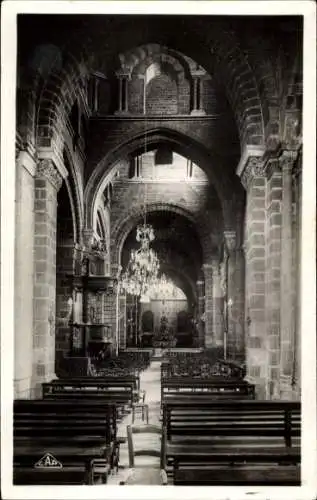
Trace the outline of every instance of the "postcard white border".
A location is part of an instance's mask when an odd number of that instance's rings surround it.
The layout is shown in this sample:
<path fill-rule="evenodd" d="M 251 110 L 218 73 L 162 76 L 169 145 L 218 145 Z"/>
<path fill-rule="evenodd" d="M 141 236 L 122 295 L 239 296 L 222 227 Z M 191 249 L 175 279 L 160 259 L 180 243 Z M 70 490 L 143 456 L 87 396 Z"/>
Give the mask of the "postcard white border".
<path fill-rule="evenodd" d="M 1 50 L 2 72 L 1 99 L 1 289 L 1 414 L 1 488 L 3 499 L 50 499 L 54 498 L 77 499 L 93 498 L 140 499 L 195 499 L 238 499 L 247 498 L 251 495 L 257 499 L 314 499 L 317 495 L 316 477 L 317 473 L 316 432 L 316 256 L 315 233 L 316 195 L 316 3 L 307 0 L 295 1 L 132 1 L 23 1 L 7 0 L 2 3 L 1 30 Z M 304 28 L 303 157 L 302 289 L 302 310 L 301 329 L 304 333 L 302 341 L 302 408 L 304 417 L 302 466 L 304 485 L 297 488 L 241 488 L 151 487 L 145 486 L 131 487 L 109 486 L 50 487 L 26 487 L 12 486 L 12 431 L 13 370 L 14 278 L 13 257 L 14 253 L 15 136 L 16 17 L 18 13 L 73 14 L 135 14 L 234 15 L 304 15 Z"/>

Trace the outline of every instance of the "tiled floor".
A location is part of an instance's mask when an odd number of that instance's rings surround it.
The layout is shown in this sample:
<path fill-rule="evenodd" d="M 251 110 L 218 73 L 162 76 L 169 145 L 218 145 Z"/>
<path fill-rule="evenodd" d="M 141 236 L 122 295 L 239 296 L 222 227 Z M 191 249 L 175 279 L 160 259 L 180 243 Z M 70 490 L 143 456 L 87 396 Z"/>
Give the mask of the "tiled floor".
<path fill-rule="evenodd" d="M 160 418 L 160 361 L 153 360 L 150 365 L 140 376 L 140 389 L 146 391 L 145 402 L 149 407 L 149 423 L 159 425 L 161 425 Z M 119 472 L 112 475 L 108 478 L 108 484 L 114 485 L 119 484 L 122 479 L 126 477 L 128 466 L 128 448 L 126 441 L 120 445 L 120 463 Z M 139 434 L 134 437 L 135 448 L 151 447 L 152 443 L 156 449 L 159 445 L 158 441 L 154 443 L 155 437 L 145 434 Z M 118 427 L 118 437 L 127 437 L 127 427 L 132 421 L 132 415 L 130 412 L 120 423 Z M 144 465 L 149 466 L 153 461 L 153 464 L 157 464 L 159 459 L 150 457 L 138 457 L 136 460 L 136 465 Z M 135 416 L 135 424 L 142 423 L 141 414 Z"/>

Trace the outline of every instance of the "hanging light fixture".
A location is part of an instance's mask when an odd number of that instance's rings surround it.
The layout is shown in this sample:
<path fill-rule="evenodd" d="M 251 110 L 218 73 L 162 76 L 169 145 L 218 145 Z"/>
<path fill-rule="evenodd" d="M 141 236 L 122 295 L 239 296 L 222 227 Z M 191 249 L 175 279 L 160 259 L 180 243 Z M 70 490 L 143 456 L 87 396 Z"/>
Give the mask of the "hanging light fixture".
<path fill-rule="evenodd" d="M 148 224 L 146 218 L 146 183 L 145 185 L 144 196 L 143 219 L 143 224 L 138 225 L 136 231 L 136 240 L 141 246 L 136 250 L 131 251 L 130 259 L 126 269 L 121 277 L 121 289 L 129 294 L 141 297 L 142 301 L 148 302 L 147 292 L 157 281 L 159 266 L 159 261 L 157 256 L 153 249 L 150 248 L 150 244 L 155 238 L 154 230 L 152 225 Z"/>
<path fill-rule="evenodd" d="M 143 225 L 139 225 L 137 228 L 136 241 L 140 242 L 140 248 L 131 251 L 130 259 L 126 269 L 121 278 L 121 288 L 128 293 L 132 295 L 142 296 L 146 296 L 148 290 L 156 283 L 159 269 L 159 261 L 155 252 L 150 248 L 150 244 L 154 239 L 154 232 L 153 227 L 144 221 Z"/>

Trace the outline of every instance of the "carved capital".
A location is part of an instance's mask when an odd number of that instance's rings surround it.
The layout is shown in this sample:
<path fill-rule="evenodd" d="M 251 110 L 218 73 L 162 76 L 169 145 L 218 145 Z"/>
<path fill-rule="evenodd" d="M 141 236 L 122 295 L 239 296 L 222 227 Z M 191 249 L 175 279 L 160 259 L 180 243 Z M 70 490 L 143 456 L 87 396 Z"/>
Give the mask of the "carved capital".
<path fill-rule="evenodd" d="M 281 165 L 279 159 L 275 157 L 276 158 L 271 158 L 267 161 L 266 166 L 266 175 L 268 180 L 275 174 L 281 174 Z"/>
<path fill-rule="evenodd" d="M 301 112 L 297 110 L 292 111 L 286 111 L 284 126 L 283 143 L 284 147 L 293 148 L 299 148 L 302 142 L 301 129 Z"/>
<path fill-rule="evenodd" d="M 241 176 L 241 181 L 246 190 L 247 189 L 248 189 L 252 181 L 255 177 L 264 177 L 265 175 L 265 164 L 262 159 L 263 158 L 257 157 L 249 157 L 249 158 Z"/>
<path fill-rule="evenodd" d="M 94 240 L 94 233 L 93 229 L 89 229 L 91 228 L 87 229 L 84 229 L 82 234 L 83 238 L 84 247 L 86 250 L 90 250 Z"/>
<path fill-rule="evenodd" d="M 288 150 L 284 151 L 279 160 L 281 167 L 282 171 L 291 173 L 295 165 L 298 154 L 298 152 L 293 150 Z"/>
<path fill-rule="evenodd" d="M 234 231 L 224 231 L 224 237 L 227 248 L 229 252 L 233 252 L 236 248 L 237 239 L 236 236 L 236 232 Z"/>
<path fill-rule="evenodd" d="M 36 175 L 38 177 L 43 177 L 47 179 L 53 186 L 56 190 L 57 192 L 61 188 L 63 179 L 61 175 L 55 166 L 54 162 L 50 159 L 43 159 L 38 162 L 37 166 Z"/>

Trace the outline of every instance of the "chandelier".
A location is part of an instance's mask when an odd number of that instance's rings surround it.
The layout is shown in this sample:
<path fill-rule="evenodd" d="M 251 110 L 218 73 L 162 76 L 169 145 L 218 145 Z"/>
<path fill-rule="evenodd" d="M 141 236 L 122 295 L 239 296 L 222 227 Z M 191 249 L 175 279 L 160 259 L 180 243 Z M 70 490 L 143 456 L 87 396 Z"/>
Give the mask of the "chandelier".
<path fill-rule="evenodd" d="M 157 255 L 150 247 L 150 242 L 154 240 L 154 231 L 152 226 L 144 222 L 143 225 L 138 225 L 136 233 L 136 239 L 140 244 L 140 248 L 131 251 L 130 259 L 127 267 L 121 278 L 121 289 L 132 295 L 142 296 L 146 295 L 148 290 L 156 283 L 159 269 L 159 261 Z"/>
<path fill-rule="evenodd" d="M 141 246 L 136 250 L 132 249 L 129 262 L 125 271 L 121 277 L 121 289 L 129 294 L 146 298 L 148 290 L 157 282 L 159 267 L 159 261 L 157 255 L 150 247 L 150 243 L 155 239 L 154 230 L 152 226 L 146 222 L 146 190 L 145 190 L 144 213 L 144 217 L 143 224 L 138 225 L 136 229 L 136 240 Z"/>
<path fill-rule="evenodd" d="M 147 185 L 145 182 L 144 189 L 143 223 L 138 225 L 136 229 L 136 240 L 141 246 L 136 250 L 131 250 L 130 259 L 126 269 L 123 273 L 120 280 L 121 284 L 121 290 L 132 295 L 139 296 L 148 302 L 147 291 L 157 282 L 159 267 L 159 261 L 157 255 L 150 247 L 150 243 L 155 239 L 154 230 L 152 226 L 146 222 L 146 197 Z M 145 153 L 146 151 L 146 135 L 145 133 Z"/>
<path fill-rule="evenodd" d="M 168 277 L 163 273 L 156 281 L 147 292 L 148 296 L 152 299 L 186 299 L 185 294 L 177 287 L 175 285 Z"/>

